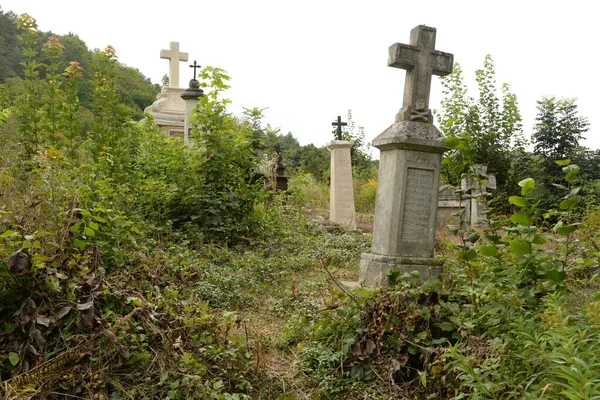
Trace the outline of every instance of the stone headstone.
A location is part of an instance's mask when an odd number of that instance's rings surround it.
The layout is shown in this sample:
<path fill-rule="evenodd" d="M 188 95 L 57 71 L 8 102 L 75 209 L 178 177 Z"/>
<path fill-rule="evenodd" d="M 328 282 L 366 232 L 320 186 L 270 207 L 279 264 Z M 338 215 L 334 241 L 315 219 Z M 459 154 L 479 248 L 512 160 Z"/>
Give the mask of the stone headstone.
<path fill-rule="evenodd" d="M 471 198 L 467 200 L 466 204 L 465 217 L 468 223 L 472 225 L 481 224 L 484 214 L 487 210 L 486 204 L 487 200 L 487 189 L 496 189 L 496 177 L 492 174 L 487 174 L 487 166 L 482 164 L 475 164 L 471 166 L 472 173 L 477 176 L 473 178 L 466 178 L 461 181 L 461 190 L 470 191 Z"/>
<path fill-rule="evenodd" d="M 388 285 L 388 273 L 394 270 L 406 272 L 418 271 L 422 280 L 437 276 L 441 273 L 442 262 L 434 258 L 435 233 L 441 160 L 445 147 L 442 134 L 433 124 L 433 119 L 429 104 L 429 98 L 432 75 L 449 75 L 452 71 L 453 55 L 435 50 L 436 29 L 420 25 L 412 30 L 409 44 L 393 44 L 389 50 L 388 66 L 400 68 L 407 70 L 403 100 L 403 105 L 396 117 L 395 123 L 374 139 L 373 145 L 381 151 L 373 237 L 372 252 L 361 255 L 359 280 L 367 285 Z"/>
<path fill-rule="evenodd" d="M 332 140 L 327 147 L 330 152 L 331 157 L 330 172 L 331 176 L 330 191 L 330 220 L 348 229 L 352 230 L 356 230 L 356 221 L 354 197 L 351 161 L 350 150 L 354 141 L 336 140 Z"/>
<path fill-rule="evenodd" d="M 179 52 L 179 42 L 170 42 L 170 46 L 168 50 L 161 50 L 160 54 L 160 58 L 169 59 L 169 86 L 164 88 L 157 96 L 153 104 L 145 108 L 144 112 L 153 116 L 155 122 L 161 129 L 165 135 L 170 136 L 186 137 L 187 133 L 185 130 L 185 103 L 181 96 L 185 89 L 179 87 L 179 62 L 188 60 L 188 54 Z"/>

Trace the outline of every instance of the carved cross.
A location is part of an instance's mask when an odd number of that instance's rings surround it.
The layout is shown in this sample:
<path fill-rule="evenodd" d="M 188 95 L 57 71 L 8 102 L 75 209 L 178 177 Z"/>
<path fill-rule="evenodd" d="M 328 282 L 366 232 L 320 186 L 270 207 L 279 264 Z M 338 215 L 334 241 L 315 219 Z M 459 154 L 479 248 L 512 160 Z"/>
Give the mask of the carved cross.
<path fill-rule="evenodd" d="M 341 121 L 341 116 L 337 116 L 337 121 L 332 122 L 332 126 L 336 126 L 335 136 L 336 140 L 343 140 L 342 132 L 341 127 L 343 126 L 347 126 L 347 123 Z"/>
<path fill-rule="evenodd" d="M 179 88 L 179 62 L 181 61 L 185 62 L 188 61 L 188 53 L 184 53 L 179 51 L 179 42 L 170 42 L 169 50 L 161 50 L 160 55 L 160 59 L 169 59 L 169 87 L 175 88 Z"/>
<path fill-rule="evenodd" d="M 406 75 L 402 110 L 396 115 L 396 122 L 403 121 L 411 121 L 433 123 L 433 117 L 429 108 L 429 103 L 432 75 L 444 76 L 452 73 L 453 61 L 453 55 L 435 50 L 436 28 L 420 25 L 411 30 L 410 45 L 398 43 L 393 44 L 389 50 L 388 66 L 405 69 Z"/>

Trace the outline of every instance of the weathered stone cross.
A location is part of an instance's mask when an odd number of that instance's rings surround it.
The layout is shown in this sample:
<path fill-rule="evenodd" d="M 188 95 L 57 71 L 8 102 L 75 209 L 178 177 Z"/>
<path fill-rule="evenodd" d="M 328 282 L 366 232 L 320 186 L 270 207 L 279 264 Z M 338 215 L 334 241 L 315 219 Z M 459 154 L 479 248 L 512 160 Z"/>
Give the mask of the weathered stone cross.
<path fill-rule="evenodd" d="M 196 60 L 194 60 L 194 64 L 190 65 L 189 66 L 189 67 L 194 69 L 194 74 L 193 79 L 196 80 L 196 69 L 202 68 L 201 67 L 201 66 L 197 64 Z"/>
<path fill-rule="evenodd" d="M 336 140 L 343 140 L 342 132 L 341 127 L 343 126 L 347 126 L 347 123 L 341 121 L 341 116 L 337 116 L 337 121 L 332 122 L 332 126 L 336 126 L 336 130 L 335 135 Z"/>
<path fill-rule="evenodd" d="M 184 53 L 179 51 L 179 42 L 170 42 L 169 50 L 161 50 L 160 55 L 160 59 L 169 59 L 169 87 L 174 88 L 179 88 L 179 61 L 188 62 L 188 53 Z"/>
<path fill-rule="evenodd" d="M 420 25 L 411 30 L 410 45 L 398 43 L 393 44 L 389 50 L 388 66 L 407 70 L 404 92 L 403 106 L 396 117 L 396 122 L 403 121 L 409 121 L 433 123 L 433 117 L 429 108 L 429 103 L 432 75 L 444 76 L 452 73 L 453 59 L 452 54 L 435 50 L 436 28 Z"/>

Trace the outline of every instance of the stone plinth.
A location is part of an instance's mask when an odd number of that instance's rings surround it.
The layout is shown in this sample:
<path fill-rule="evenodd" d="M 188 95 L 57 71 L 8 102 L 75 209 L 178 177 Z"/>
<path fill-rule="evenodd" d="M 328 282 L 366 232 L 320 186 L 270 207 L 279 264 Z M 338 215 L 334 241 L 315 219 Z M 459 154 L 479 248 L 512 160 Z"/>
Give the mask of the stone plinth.
<path fill-rule="evenodd" d="M 387 285 L 387 275 L 392 269 L 404 272 L 419 271 L 422 280 L 441 274 L 442 262 L 433 259 L 434 253 L 436 220 L 438 204 L 439 180 L 442 154 L 445 150 L 444 142 L 438 140 L 443 136 L 434 125 L 419 122 L 401 121 L 394 124 L 373 141 L 373 145 L 381 150 L 372 250 L 372 254 L 361 255 L 360 280 L 370 285 Z"/>
<path fill-rule="evenodd" d="M 153 116 L 155 122 L 161 129 L 165 135 L 183 137 L 185 136 L 184 125 L 185 127 L 185 110 L 186 106 L 184 101 L 181 96 L 185 89 L 178 88 L 166 87 L 157 95 L 156 100 L 151 106 L 146 107 L 144 112 Z"/>
<path fill-rule="evenodd" d="M 334 140 L 327 146 L 331 155 L 331 164 L 330 168 L 331 172 L 330 201 L 330 220 L 342 226 L 352 230 L 356 230 L 356 222 L 354 196 L 350 151 L 354 141 Z"/>

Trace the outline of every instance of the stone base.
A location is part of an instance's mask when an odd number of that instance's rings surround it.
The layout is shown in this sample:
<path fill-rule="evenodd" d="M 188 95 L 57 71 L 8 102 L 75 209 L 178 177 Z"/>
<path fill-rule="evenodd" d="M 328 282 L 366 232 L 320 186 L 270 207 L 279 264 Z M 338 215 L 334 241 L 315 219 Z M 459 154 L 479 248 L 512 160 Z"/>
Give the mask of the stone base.
<path fill-rule="evenodd" d="M 443 261 L 438 259 L 409 257 L 389 256 L 367 253 L 361 254 L 359 281 L 368 286 L 388 286 L 388 273 L 394 270 L 398 270 L 402 273 L 409 273 L 415 271 L 419 271 L 421 281 L 440 276 L 442 272 Z"/>

